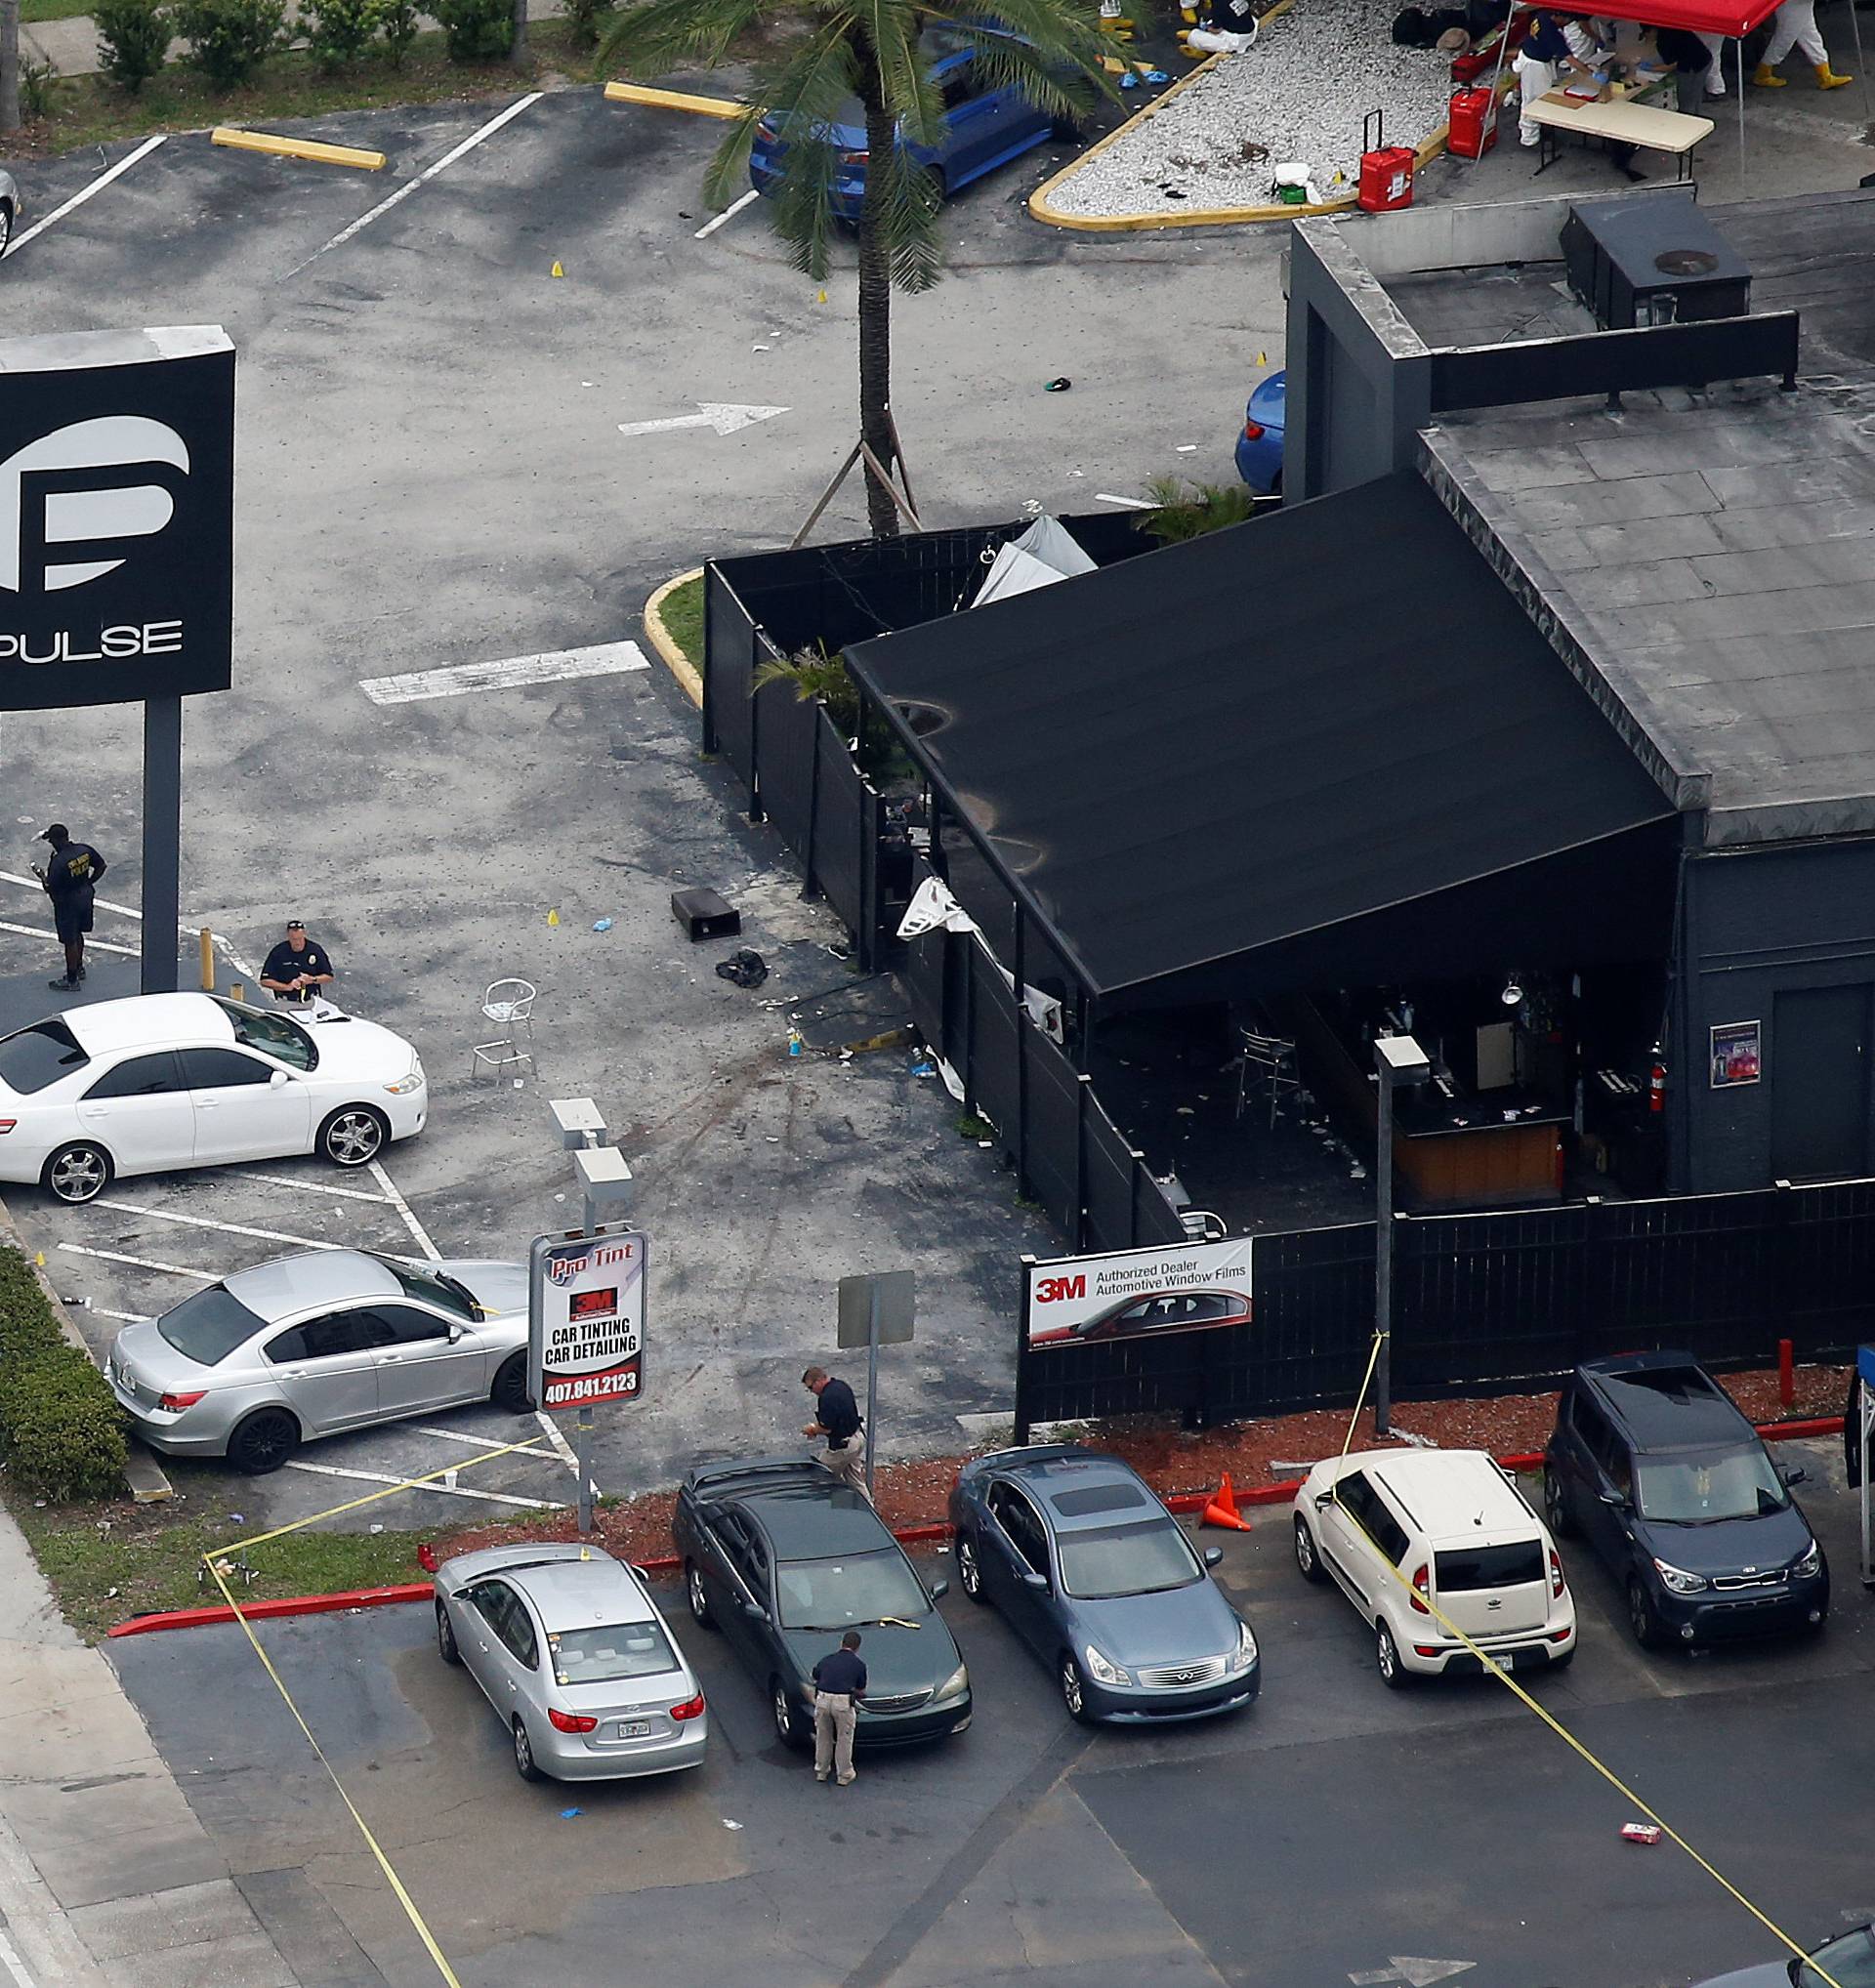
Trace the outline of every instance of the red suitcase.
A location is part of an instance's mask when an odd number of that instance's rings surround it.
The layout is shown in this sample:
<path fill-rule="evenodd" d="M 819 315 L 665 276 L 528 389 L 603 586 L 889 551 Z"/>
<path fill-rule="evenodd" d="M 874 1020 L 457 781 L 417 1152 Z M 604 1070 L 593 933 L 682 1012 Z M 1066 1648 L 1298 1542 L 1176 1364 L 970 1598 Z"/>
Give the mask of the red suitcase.
<path fill-rule="evenodd" d="M 1397 210 L 1411 205 L 1416 155 L 1413 146 L 1385 146 L 1383 114 L 1378 108 L 1363 119 L 1361 154 L 1355 203 L 1363 210 L 1374 213 Z M 1371 130 L 1375 144 L 1370 145 L 1367 138 Z"/>
<path fill-rule="evenodd" d="M 1448 149 L 1454 156 L 1477 159 L 1495 145 L 1498 135 L 1497 104 L 1494 92 L 1487 86 L 1459 90 L 1450 97 L 1448 107 Z"/>

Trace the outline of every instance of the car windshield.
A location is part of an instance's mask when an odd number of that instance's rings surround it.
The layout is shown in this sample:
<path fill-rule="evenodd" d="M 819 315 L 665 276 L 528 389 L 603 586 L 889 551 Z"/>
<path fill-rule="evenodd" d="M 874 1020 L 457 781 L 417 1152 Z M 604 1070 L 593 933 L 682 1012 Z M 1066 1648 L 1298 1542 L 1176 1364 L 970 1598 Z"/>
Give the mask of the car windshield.
<path fill-rule="evenodd" d="M 836 1559 L 780 1563 L 776 1572 L 781 1626 L 792 1629 L 833 1631 L 894 1618 L 917 1623 L 930 1613 L 932 1604 L 901 1554 L 895 1549 Z"/>
<path fill-rule="evenodd" d="M 373 1259 L 382 1263 L 398 1279 L 406 1296 L 428 1303 L 472 1322 L 482 1314 L 469 1289 L 453 1276 L 425 1267 Z"/>
<path fill-rule="evenodd" d="M 83 1067 L 89 1059 L 66 1025 L 59 1019 L 47 1019 L 0 1039 L 0 1082 L 17 1095 L 28 1095 L 39 1092 L 69 1073 Z"/>
<path fill-rule="evenodd" d="M 318 1052 L 311 1036 L 289 1017 L 218 997 L 217 1004 L 231 1020 L 235 1040 L 305 1073 L 317 1067 Z"/>
<path fill-rule="evenodd" d="M 1101 1599 L 1167 1591 L 1203 1579 L 1203 1572 L 1184 1535 L 1170 1519 L 1157 1519 L 1143 1523 L 1062 1533 L 1058 1539 L 1064 1593 L 1080 1599 Z"/>
<path fill-rule="evenodd" d="M 1875 1935 L 1867 1926 L 1859 1928 L 1814 1951 L 1815 1967 L 1807 1963 L 1800 1966 L 1795 1976 L 1800 1988 L 1828 1988 L 1833 1981 L 1837 1988 L 1875 1988 Z"/>
<path fill-rule="evenodd" d="M 1765 1516 L 1786 1509 L 1790 1497 L 1762 1447 L 1753 1447 L 1682 1459 L 1637 1458 L 1636 1498 L 1641 1515 L 1658 1521 L 1692 1524 Z"/>
<path fill-rule="evenodd" d="M 564 1631 L 548 1636 L 557 1681 L 563 1685 L 598 1683 L 639 1677 L 676 1670 L 678 1661 L 662 1626 L 654 1620 Z"/>
<path fill-rule="evenodd" d="M 158 1333 L 173 1348 L 204 1366 L 215 1366 L 263 1328 L 266 1323 L 218 1283 L 210 1286 L 184 1301 L 156 1320 Z"/>

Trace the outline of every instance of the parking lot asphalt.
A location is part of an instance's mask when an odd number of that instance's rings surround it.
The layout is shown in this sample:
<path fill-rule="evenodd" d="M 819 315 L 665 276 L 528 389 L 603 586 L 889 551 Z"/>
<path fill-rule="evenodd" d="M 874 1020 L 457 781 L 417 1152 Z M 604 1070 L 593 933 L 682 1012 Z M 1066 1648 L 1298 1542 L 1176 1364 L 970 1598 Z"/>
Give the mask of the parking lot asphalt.
<path fill-rule="evenodd" d="M 1312 1988 L 1388 1979 L 1396 1958 L 1465 1963 L 1477 1988 L 1672 1988 L 1773 1953 L 1770 1935 L 1673 1845 L 1635 1846 L 1617 1835 L 1634 1807 L 1492 1679 L 1453 1680 L 1392 1694 L 1373 1674 L 1368 1634 L 1337 1593 L 1299 1580 L 1280 1508 L 1247 1536 L 1227 1536 L 1220 1579 L 1259 1631 L 1264 1693 L 1245 1716 L 1152 1733 L 1089 1731 L 1070 1723 L 1046 1674 L 997 1620 L 952 1592 L 942 1606 L 972 1668 L 977 1716 L 969 1733 L 937 1749 L 867 1758 L 852 1790 L 819 1787 L 773 1736 L 762 1695 L 715 1636 L 688 1624 L 675 1583 L 659 1593 L 711 1701 L 711 1756 L 699 1773 L 668 1782 L 527 1787 L 515 1777 L 504 1733 L 466 1675 L 441 1666 L 423 1606 L 265 1624 L 260 1632 L 291 1692 L 466 1985 L 553 1979 L 579 1988 L 630 1979 L 692 1988 L 1135 1988 L 1142 1982 Z M 1864 1821 L 1875 1750 L 1864 1718 L 1875 1652 L 1870 1603 L 1854 1580 L 1854 1510 L 1826 1443 L 1787 1449 L 1819 1480 L 1800 1493 L 1836 1569 L 1835 1611 L 1822 1637 L 1689 1656 L 1634 1647 L 1612 1584 L 1578 1550 L 1568 1561 L 1583 1631 L 1570 1670 L 1530 1681 L 1531 1694 L 1774 1919 L 1811 1943 L 1872 1909 Z M 285 1710 L 234 1628 L 127 1639 L 110 1653 L 164 1757 L 306 1988 L 414 1988 L 436 1976 Z"/>

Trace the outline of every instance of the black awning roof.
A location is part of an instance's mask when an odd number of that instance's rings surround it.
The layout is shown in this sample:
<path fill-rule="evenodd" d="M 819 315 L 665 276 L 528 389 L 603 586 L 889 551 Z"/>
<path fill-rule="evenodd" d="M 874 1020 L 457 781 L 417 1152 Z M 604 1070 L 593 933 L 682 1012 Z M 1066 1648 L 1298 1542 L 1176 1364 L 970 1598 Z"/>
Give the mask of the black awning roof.
<path fill-rule="evenodd" d="M 1139 559 L 858 645 L 849 652 L 854 676 L 898 718 L 908 744 L 998 869 L 1018 882 L 1093 995 L 1115 995 L 1271 948 L 1663 819 L 1674 809 L 1431 490 L 1414 474 L 1402 473 Z"/>

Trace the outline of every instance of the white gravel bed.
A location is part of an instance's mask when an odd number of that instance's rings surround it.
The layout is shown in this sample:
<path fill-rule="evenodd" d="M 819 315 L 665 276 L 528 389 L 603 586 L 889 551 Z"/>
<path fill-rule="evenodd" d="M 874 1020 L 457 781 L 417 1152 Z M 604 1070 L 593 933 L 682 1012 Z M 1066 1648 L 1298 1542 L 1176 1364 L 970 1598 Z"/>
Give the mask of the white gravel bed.
<path fill-rule="evenodd" d="M 1271 198 L 1271 167 L 1277 162 L 1304 161 L 1324 200 L 1351 194 L 1357 175 L 1363 115 L 1380 106 L 1385 112 L 1385 143 L 1417 145 L 1445 123 L 1451 85 L 1449 56 L 1394 46 L 1389 31 L 1402 0 L 1297 0 L 1297 4 L 1266 24 L 1252 49 L 1225 57 L 1097 156 L 1089 158 L 1051 193 L 1052 205 L 1078 215 L 1112 217 L 1267 204 Z M 1244 159 L 1245 145 L 1264 147 L 1267 158 Z"/>

